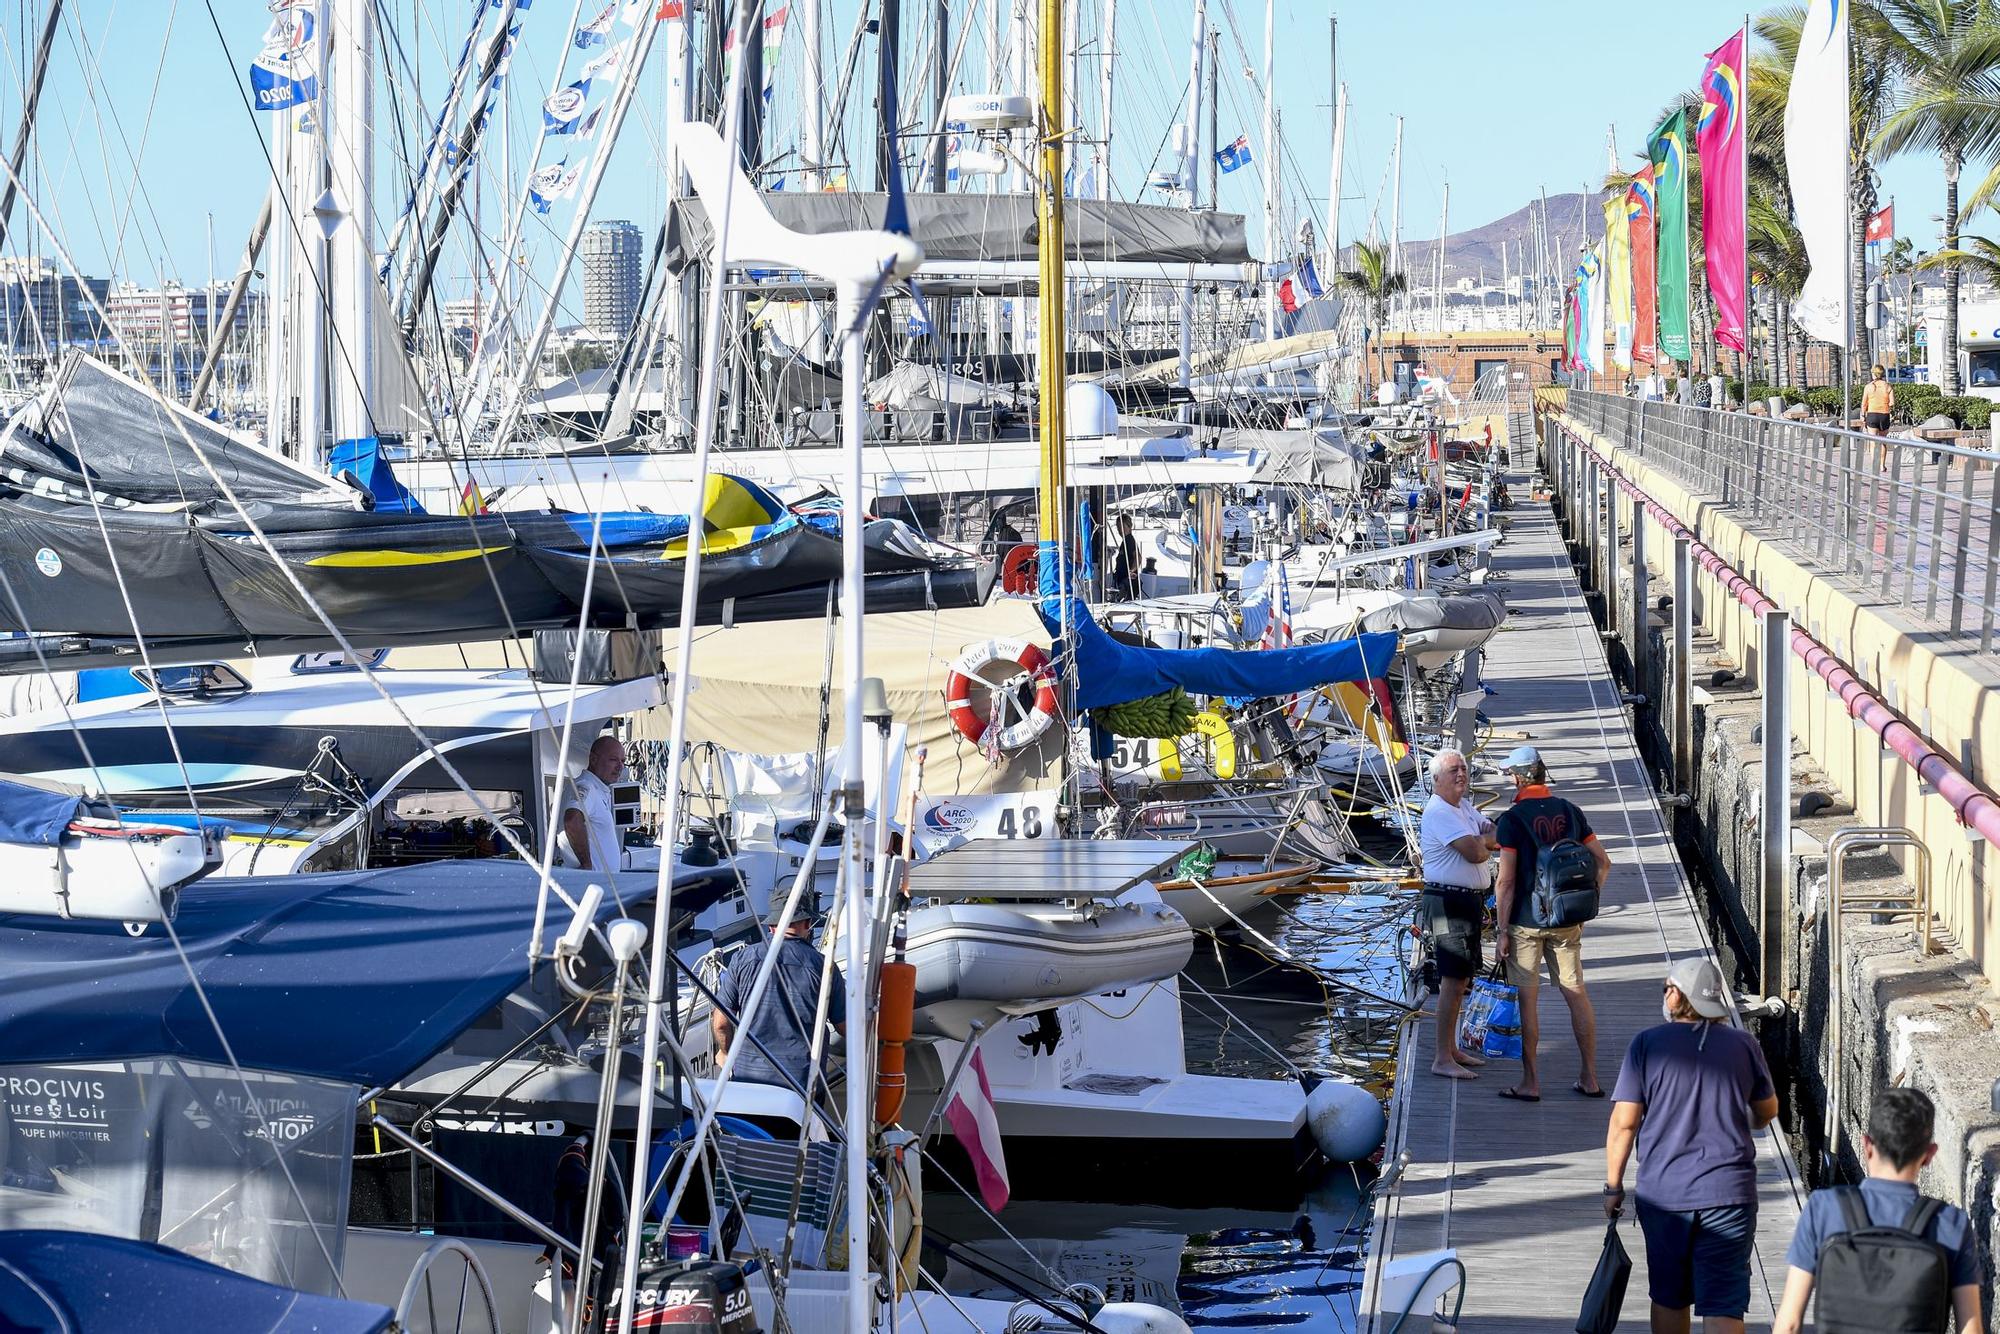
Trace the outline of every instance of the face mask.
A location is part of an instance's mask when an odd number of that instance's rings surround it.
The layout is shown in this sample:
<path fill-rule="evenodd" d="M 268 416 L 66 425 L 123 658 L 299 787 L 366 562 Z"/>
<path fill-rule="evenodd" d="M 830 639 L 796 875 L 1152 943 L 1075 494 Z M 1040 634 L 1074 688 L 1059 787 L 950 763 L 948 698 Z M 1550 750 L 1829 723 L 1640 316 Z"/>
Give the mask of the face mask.
<path fill-rule="evenodd" d="M 1677 1016 L 1669 999 L 1663 996 L 1662 1005 L 1662 1011 L 1665 1021 L 1671 1023 L 1677 1021 Z"/>

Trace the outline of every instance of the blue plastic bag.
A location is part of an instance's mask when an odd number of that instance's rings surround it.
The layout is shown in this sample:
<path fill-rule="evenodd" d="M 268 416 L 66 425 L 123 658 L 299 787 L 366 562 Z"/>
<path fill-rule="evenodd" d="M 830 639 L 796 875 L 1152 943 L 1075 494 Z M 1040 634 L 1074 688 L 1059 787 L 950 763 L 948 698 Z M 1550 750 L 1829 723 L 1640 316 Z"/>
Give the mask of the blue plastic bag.
<path fill-rule="evenodd" d="M 1494 998 L 1482 1049 L 1487 1058 L 1519 1060 L 1522 1054 L 1521 1018 L 1517 988 L 1509 983 L 1497 982 L 1493 984 Z"/>

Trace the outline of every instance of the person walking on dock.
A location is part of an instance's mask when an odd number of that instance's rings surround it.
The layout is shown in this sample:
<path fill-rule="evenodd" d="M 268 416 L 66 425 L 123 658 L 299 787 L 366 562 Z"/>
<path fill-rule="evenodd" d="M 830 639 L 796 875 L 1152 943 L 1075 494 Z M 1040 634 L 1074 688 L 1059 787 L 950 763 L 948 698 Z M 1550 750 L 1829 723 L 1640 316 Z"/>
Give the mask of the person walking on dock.
<path fill-rule="evenodd" d="M 1502 762 L 1516 785 L 1515 803 L 1497 822 L 1498 865 L 1496 954 L 1507 963 L 1509 981 L 1518 989 L 1522 1027 L 1522 1075 L 1518 1084 L 1500 1094 L 1515 1101 L 1540 1101 L 1537 1043 L 1540 1034 L 1537 1007 L 1540 976 L 1545 964 L 1568 1007 L 1580 1057 L 1580 1076 L 1572 1088 L 1584 1097 L 1603 1098 L 1595 1061 L 1596 1019 L 1583 977 L 1581 958 L 1582 924 L 1561 926 L 1539 923 L 1533 910 L 1533 893 L 1544 850 L 1571 841 L 1587 850 L 1595 864 L 1596 884 L 1600 889 L 1609 873 L 1611 861 L 1578 806 L 1550 792 L 1545 764 L 1534 746 L 1519 746 Z"/>
<path fill-rule="evenodd" d="M 1917 1174 L 1935 1157 L 1935 1110 L 1930 1098 L 1915 1089 L 1891 1087 L 1875 1094 L 1862 1143 L 1866 1177 L 1858 1187 L 1839 1186 L 1813 1193 L 1802 1213 L 1787 1255 L 1788 1277 L 1772 1334 L 1799 1334 L 1818 1284 L 1819 1304 L 1815 1325 L 1818 1330 L 1922 1330 L 1945 1334 L 1954 1315 L 1959 1334 L 1976 1334 L 1983 1329 L 1980 1296 L 1981 1267 L 1970 1221 L 1962 1210 L 1921 1195 L 1916 1185 Z"/>
<path fill-rule="evenodd" d="M 1728 1012 L 1718 969 L 1706 959 L 1686 958 L 1667 973 L 1662 1009 L 1667 1022 L 1643 1030 L 1633 1038 L 1616 1081 L 1606 1147 L 1605 1213 L 1614 1219 L 1622 1212 L 1626 1196 L 1624 1178 L 1635 1144 L 1643 1167 L 1638 1216 L 1645 1242 L 1654 1334 L 1683 1334 L 1690 1329 L 1689 1309 L 1702 1318 L 1704 1334 L 1741 1334 L 1750 1298 L 1750 1266 L 1757 1211 L 1756 1152 L 1752 1136 L 1777 1117 L 1778 1099 L 1760 1046 L 1748 1034 L 1723 1022 Z"/>
<path fill-rule="evenodd" d="M 1460 1048 L 1457 1035 L 1460 1008 L 1471 979 L 1483 969 L 1481 933 L 1494 829 L 1470 800 L 1470 766 L 1461 752 L 1449 749 L 1437 752 L 1429 763 L 1433 789 L 1420 818 L 1420 842 L 1424 883 L 1420 920 L 1440 977 L 1433 1073 L 1445 1078 L 1470 1079 L 1485 1058 Z"/>

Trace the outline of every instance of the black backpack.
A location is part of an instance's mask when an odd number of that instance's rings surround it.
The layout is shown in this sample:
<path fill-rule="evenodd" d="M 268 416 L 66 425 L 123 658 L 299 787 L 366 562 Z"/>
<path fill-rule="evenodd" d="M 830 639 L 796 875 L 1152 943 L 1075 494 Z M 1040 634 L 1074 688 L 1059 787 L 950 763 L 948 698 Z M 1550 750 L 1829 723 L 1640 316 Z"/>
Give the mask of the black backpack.
<path fill-rule="evenodd" d="M 1823 1334 L 1942 1334 L 1950 1328 L 1952 1307 L 1949 1257 L 1944 1247 L 1924 1235 L 1943 1205 L 1933 1199 L 1920 1197 L 1900 1228 L 1873 1224 L 1859 1190 L 1840 1186 L 1834 1192 L 1846 1229 L 1827 1238 L 1819 1251 L 1815 1290 L 1815 1328 Z"/>
<path fill-rule="evenodd" d="M 1600 910 L 1596 860 L 1587 846 L 1573 839 L 1562 839 L 1539 849 L 1531 904 L 1534 926 L 1541 928 L 1562 928 L 1582 924 L 1595 918 Z"/>

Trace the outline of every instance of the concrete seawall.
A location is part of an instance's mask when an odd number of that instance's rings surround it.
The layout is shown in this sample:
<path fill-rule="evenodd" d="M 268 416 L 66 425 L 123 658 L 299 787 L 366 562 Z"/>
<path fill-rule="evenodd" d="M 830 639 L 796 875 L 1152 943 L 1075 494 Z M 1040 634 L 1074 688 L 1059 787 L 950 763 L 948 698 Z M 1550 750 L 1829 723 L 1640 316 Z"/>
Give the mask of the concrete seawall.
<path fill-rule="evenodd" d="M 1990 916 L 1985 869 L 1995 850 L 1972 839 L 1909 768 L 1848 719 L 1844 705 L 1795 656 L 1785 655 L 1792 692 L 1790 735 L 1778 740 L 1761 734 L 1762 681 L 1754 621 L 1711 575 L 1698 574 L 1692 662 L 1693 757 L 1686 803 L 1674 811 L 1674 838 L 1697 884 L 1712 935 L 1734 955 L 1736 987 L 1750 996 L 1766 991 L 1788 1001 L 1783 1017 L 1755 1021 L 1783 1095 L 1786 1128 L 1815 1186 L 1854 1174 L 1871 1093 L 1890 1084 L 1921 1088 L 1939 1106 L 1939 1154 L 1921 1181 L 1925 1190 L 1968 1209 L 1986 1255 L 1990 1311 L 2000 1176 L 2000 1117 L 1992 1110 L 2000 1065 L 2000 999 L 1991 980 L 2000 949 L 1985 949 Z M 1935 646 L 1743 528 L 1726 509 L 1691 493 L 1570 420 L 1551 418 L 1598 448 L 1626 475 L 1828 644 L 1862 648 L 1865 680 L 1895 682 L 1892 702 L 1923 730 L 1948 718 L 1953 726 L 1931 733 L 1976 777 L 1981 735 L 1996 722 L 1988 666 Z M 1837 830 L 1858 825 L 1906 825 L 1930 845 L 1935 866 L 1936 951 L 1922 954 L 1913 921 L 1845 917 L 1840 959 L 1830 958 L 1827 843 Z M 1608 656 L 1638 703 L 1630 707 L 1651 769 L 1671 788 L 1670 717 L 1682 673 L 1674 669 L 1672 635 L 1660 599 L 1672 591 L 1670 548 L 1650 519 L 1651 596 L 1644 625 L 1633 625 L 1630 543 L 1621 547 L 1611 581 L 1616 597 L 1590 600 L 1601 625 L 1616 636 Z M 1781 744 L 1789 766 L 1793 826 L 1777 979 L 1760 986 L 1762 774 L 1767 752 Z M 1888 854 L 1863 852 L 1847 859 L 1848 892 L 1895 884 L 1904 872 Z M 1824 1120 L 1837 1077 L 1842 1129 L 1830 1142 Z M 1644 639 L 1645 680 L 1633 681 L 1634 647 Z M 1829 1019 L 1839 1005 L 1842 1050 L 1835 1056 Z M 1621 502 L 1619 532 L 1629 535 L 1630 504 Z"/>

